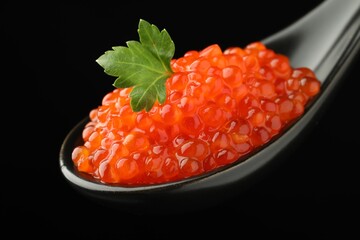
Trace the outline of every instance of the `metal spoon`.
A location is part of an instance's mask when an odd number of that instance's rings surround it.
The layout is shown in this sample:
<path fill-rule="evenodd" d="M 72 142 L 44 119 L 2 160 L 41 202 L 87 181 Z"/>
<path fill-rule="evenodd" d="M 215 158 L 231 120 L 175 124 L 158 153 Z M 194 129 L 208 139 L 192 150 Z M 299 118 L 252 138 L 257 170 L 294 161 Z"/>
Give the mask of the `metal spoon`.
<path fill-rule="evenodd" d="M 133 212 L 151 212 L 162 213 L 179 212 L 202 208 L 216 204 L 247 189 L 256 180 L 263 177 L 281 160 L 285 159 L 290 148 L 300 142 L 319 118 L 339 85 L 344 78 L 348 69 L 358 54 L 360 47 L 360 0 L 339 1 L 329 0 L 322 3 L 303 17 L 288 27 L 262 40 L 267 47 L 285 55 L 289 57 L 293 67 L 300 67 L 305 66 L 313 69 L 322 83 L 321 93 L 307 106 L 303 115 L 280 135 L 257 151 L 246 157 L 244 161 L 225 166 L 213 172 L 175 182 L 154 185 L 134 187 L 126 187 L 103 184 L 76 170 L 71 159 L 73 147 L 82 143 L 81 135 L 85 124 L 89 121 L 87 117 L 75 126 L 69 133 L 64 140 L 60 150 L 60 163 L 61 171 L 68 182 L 77 190 L 100 203 Z"/>

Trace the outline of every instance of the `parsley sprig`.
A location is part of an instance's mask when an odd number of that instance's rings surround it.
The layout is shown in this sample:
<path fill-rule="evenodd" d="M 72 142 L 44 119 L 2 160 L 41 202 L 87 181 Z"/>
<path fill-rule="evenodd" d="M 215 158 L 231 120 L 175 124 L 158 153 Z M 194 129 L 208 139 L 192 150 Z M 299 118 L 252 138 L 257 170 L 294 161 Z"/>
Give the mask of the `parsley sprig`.
<path fill-rule="evenodd" d="M 161 31 L 154 25 L 140 18 L 138 30 L 140 41 L 127 41 L 125 46 L 116 46 L 107 51 L 95 61 L 104 68 L 104 72 L 111 76 L 117 77 L 113 85 L 118 88 L 125 88 L 134 87 L 130 93 L 131 103 L 132 110 L 136 112 L 143 110 L 150 111 L 156 101 L 160 103 L 164 103 L 166 96 L 165 82 L 171 76 L 173 72 L 170 65 L 171 59 L 174 57 L 175 47 L 174 43 L 165 29 Z"/>

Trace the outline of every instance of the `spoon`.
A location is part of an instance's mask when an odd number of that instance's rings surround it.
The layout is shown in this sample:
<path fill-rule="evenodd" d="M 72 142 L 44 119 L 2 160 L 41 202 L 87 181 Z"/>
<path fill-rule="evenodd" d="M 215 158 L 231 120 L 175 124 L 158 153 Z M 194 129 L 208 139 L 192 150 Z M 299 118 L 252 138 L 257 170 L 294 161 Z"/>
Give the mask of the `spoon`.
<path fill-rule="evenodd" d="M 218 169 L 212 172 L 179 181 L 147 186 L 126 187 L 104 184 L 83 173 L 77 171 L 70 156 L 75 146 L 82 144 L 82 130 L 90 118 L 85 118 L 70 131 L 64 140 L 60 150 L 60 165 L 61 171 L 67 181 L 81 193 L 102 204 L 128 211 L 138 213 L 163 213 L 182 212 L 211 206 L 242 192 L 257 180 L 265 176 L 281 159 L 285 159 L 291 148 L 303 138 L 315 124 L 324 110 L 358 53 L 360 46 L 360 0 L 339 1 L 329 0 L 323 2 L 305 16 L 286 28 L 262 40 L 268 48 L 288 56 L 294 68 L 305 66 L 313 70 L 322 84 L 321 92 L 308 104 L 303 115 L 281 134 L 265 145 L 259 150 L 248 155 L 245 160 Z"/>

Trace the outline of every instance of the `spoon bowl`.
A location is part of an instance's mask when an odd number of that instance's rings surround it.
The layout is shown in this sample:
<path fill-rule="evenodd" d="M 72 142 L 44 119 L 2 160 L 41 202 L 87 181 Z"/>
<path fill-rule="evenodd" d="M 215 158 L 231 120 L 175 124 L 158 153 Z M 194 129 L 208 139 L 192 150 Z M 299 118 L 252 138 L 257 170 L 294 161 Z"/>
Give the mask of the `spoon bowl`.
<path fill-rule="evenodd" d="M 60 168 L 67 181 L 76 189 L 98 202 L 128 211 L 137 212 L 170 213 L 176 211 L 181 212 L 211 206 L 242 192 L 249 188 L 254 182 L 262 178 L 288 156 L 294 146 L 301 142 L 309 131 L 317 122 L 340 84 L 346 75 L 347 70 L 357 56 L 360 45 L 360 1 L 356 0 L 342 1 L 325 1 L 302 18 L 283 30 L 266 38 L 261 41 L 268 47 L 289 57 L 293 67 L 307 66 L 313 70 L 322 83 L 322 88 L 320 92 L 307 106 L 302 116 L 295 121 L 265 145 L 236 162 L 205 174 L 174 182 L 143 186 L 127 187 L 102 183 L 91 177 L 76 170 L 71 158 L 71 153 L 75 146 L 82 144 L 81 132 L 90 118 L 86 117 L 71 130 L 64 140 L 60 150 Z"/>

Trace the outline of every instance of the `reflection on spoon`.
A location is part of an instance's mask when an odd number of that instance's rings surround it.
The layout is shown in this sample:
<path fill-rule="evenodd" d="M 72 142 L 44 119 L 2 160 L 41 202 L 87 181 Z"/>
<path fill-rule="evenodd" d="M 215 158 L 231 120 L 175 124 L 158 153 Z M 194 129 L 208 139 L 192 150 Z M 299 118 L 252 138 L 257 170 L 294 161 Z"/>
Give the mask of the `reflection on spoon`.
<path fill-rule="evenodd" d="M 71 157 L 71 153 L 74 147 L 82 142 L 81 134 L 83 129 L 89 119 L 86 118 L 73 128 L 64 141 L 60 151 L 60 161 L 61 171 L 70 184 L 82 193 L 103 203 L 131 211 L 138 212 L 148 211 L 165 212 L 180 211 L 205 207 L 225 199 L 249 186 L 251 182 L 270 169 L 277 161 L 285 156 L 289 148 L 299 141 L 317 120 L 334 93 L 338 85 L 344 77 L 348 68 L 356 57 L 360 46 L 359 42 L 360 32 L 360 18 L 359 14 L 360 2 L 356 0 L 344 1 L 329 1 L 324 2 L 297 22 L 281 31 L 261 41 L 270 48 L 289 57 L 294 67 L 301 66 L 308 66 L 313 69 L 323 85 L 321 92 L 310 104 L 301 118 L 290 126 L 285 132 L 276 138 L 259 151 L 252 154 L 244 161 L 237 164 L 222 168 L 217 171 L 176 182 L 148 186 L 130 187 L 123 187 L 107 185 L 100 183 L 88 176 L 77 171 L 74 167 Z"/>

